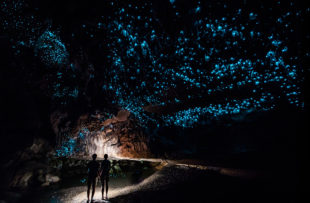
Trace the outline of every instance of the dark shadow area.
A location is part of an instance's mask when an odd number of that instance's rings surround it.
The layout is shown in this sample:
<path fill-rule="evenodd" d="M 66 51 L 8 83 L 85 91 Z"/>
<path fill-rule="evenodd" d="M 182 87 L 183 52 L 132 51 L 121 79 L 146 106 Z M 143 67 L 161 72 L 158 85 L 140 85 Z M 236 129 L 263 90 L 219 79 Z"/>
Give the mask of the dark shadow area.
<path fill-rule="evenodd" d="M 110 201 L 115 202 L 183 202 L 260 202 L 300 202 L 295 186 L 295 182 L 287 178 L 287 176 L 282 176 L 283 182 L 278 182 L 278 179 L 272 177 L 253 180 L 248 180 L 236 177 L 232 177 L 221 175 L 216 172 L 201 171 L 194 169 L 181 169 L 177 170 L 171 169 L 166 169 L 172 171 L 164 171 L 162 172 L 167 175 L 167 179 L 175 179 L 174 183 L 162 188 L 157 188 L 155 185 L 153 189 L 148 190 L 144 190 L 115 198 Z"/>

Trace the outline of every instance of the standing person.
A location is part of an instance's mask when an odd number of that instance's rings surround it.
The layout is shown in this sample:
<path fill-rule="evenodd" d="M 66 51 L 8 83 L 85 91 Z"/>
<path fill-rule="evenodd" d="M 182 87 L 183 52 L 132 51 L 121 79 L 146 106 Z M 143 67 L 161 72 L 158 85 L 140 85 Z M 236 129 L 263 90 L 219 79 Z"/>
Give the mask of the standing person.
<path fill-rule="evenodd" d="M 89 202 L 89 196 L 91 185 L 92 187 L 92 192 L 91 201 L 93 201 L 93 197 L 95 192 L 96 180 L 99 170 L 100 164 L 96 161 L 97 155 L 95 154 L 93 154 L 92 157 L 93 160 L 91 161 L 87 164 L 88 172 L 87 190 L 87 202 Z"/>
<path fill-rule="evenodd" d="M 106 199 L 108 199 L 108 188 L 109 176 L 109 172 L 111 167 L 111 163 L 108 159 L 108 155 L 106 153 L 104 156 L 104 159 L 101 164 L 100 174 L 102 186 L 102 200 L 104 200 L 104 182 L 106 185 Z"/>

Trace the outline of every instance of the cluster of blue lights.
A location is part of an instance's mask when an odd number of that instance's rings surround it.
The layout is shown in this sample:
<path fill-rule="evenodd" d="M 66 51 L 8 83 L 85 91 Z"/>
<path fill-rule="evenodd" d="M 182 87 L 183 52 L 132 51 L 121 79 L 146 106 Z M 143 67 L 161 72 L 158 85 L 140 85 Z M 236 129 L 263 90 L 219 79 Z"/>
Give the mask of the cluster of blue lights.
<path fill-rule="evenodd" d="M 96 33 L 104 33 L 107 50 L 107 54 L 104 58 L 108 65 L 104 67 L 105 75 L 100 76 L 102 80 L 102 95 L 109 95 L 113 92 L 111 103 L 128 110 L 140 121 L 141 126 L 173 126 L 192 127 L 209 119 L 218 119 L 222 117 L 252 111 L 267 111 L 276 108 L 279 102 L 284 100 L 292 106 L 303 110 L 304 106 L 301 86 L 303 82 L 303 68 L 300 64 L 300 57 L 291 51 L 290 34 L 296 32 L 296 23 L 293 21 L 310 12 L 310 8 L 296 9 L 293 2 L 277 16 L 262 16 L 259 10 L 253 11 L 240 8 L 232 8 L 229 12 L 217 15 L 212 15 L 207 12 L 209 8 L 205 3 L 197 1 L 187 13 L 181 10 L 177 0 L 171 0 L 167 3 L 172 14 L 170 19 L 166 19 L 172 22 L 180 22 L 184 14 L 193 21 L 190 26 L 175 26 L 172 33 L 164 29 L 151 1 L 122 2 L 114 0 L 109 0 L 109 5 L 113 14 L 98 17 L 93 24 L 81 24 L 81 32 L 90 39 L 96 39 Z M 40 23 L 35 24 L 31 17 L 22 19 L 10 14 L 16 12 L 22 7 L 16 2 L 16 9 L 9 10 L 5 0 L 0 8 L 10 16 L 1 23 L 6 27 L 15 27 L 15 31 L 23 27 L 27 28 L 29 34 L 25 35 L 23 40 L 16 40 L 15 46 L 25 46 L 32 47 L 47 67 L 56 65 L 59 69 L 55 80 L 50 84 L 53 98 L 59 99 L 68 97 L 75 98 L 84 93 L 81 87 L 63 85 L 67 73 L 59 68 L 70 64 L 74 74 L 74 62 L 69 61 L 69 50 L 55 33 L 49 29 L 40 32 Z M 145 110 L 147 106 L 157 107 L 163 109 L 170 106 L 177 106 L 173 110 L 155 114 L 150 113 Z M 89 79 L 96 78 L 96 70 Z M 278 28 L 265 30 L 265 26 Z M 229 7 L 223 2 L 223 9 Z M 271 10 L 275 8 L 261 8 Z"/>
<path fill-rule="evenodd" d="M 64 157 L 73 155 L 76 151 L 76 148 L 77 144 L 75 139 L 71 138 L 70 137 L 67 141 L 63 142 L 59 148 L 57 149 L 56 150 L 56 156 L 60 157 Z"/>
<path fill-rule="evenodd" d="M 269 110 L 274 108 L 275 104 L 269 104 L 269 107 L 267 102 L 271 100 L 272 96 L 268 95 L 263 95 L 259 100 L 249 99 L 245 99 L 241 101 L 233 100 L 224 104 L 225 105 L 219 104 L 211 104 L 206 107 L 200 107 L 190 108 L 186 110 L 179 111 L 172 115 L 164 116 L 164 119 L 167 123 L 167 125 L 173 125 L 185 127 L 190 127 L 199 122 L 205 122 L 208 120 L 226 115 L 238 114 L 242 112 L 251 112 L 258 109 L 263 110 Z"/>
<path fill-rule="evenodd" d="M 39 55 L 41 59 L 46 65 L 50 66 L 54 65 L 59 66 L 66 65 L 68 62 L 68 53 L 65 46 L 59 38 L 53 32 L 49 31 L 45 31 L 38 39 L 35 45 L 35 53 Z"/>
<path fill-rule="evenodd" d="M 61 142 L 63 143 L 56 143 L 60 146 L 56 148 L 56 156 L 61 157 L 66 157 L 71 156 L 79 152 L 84 150 L 85 143 L 87 139 L 88 136 L 91 136 L 91 134 L 90 130 L 86 127 L 82 126 L 79 132 L 78 133 L 77 137 L 66 135 L 68 134 L 63 135 L 64 141 Z M 102 131 L 103 131 L 103 129 L 99 130 Z"/>
<path fill-rule="evenodd" d="M 242 20 L 245 11 L 237 9 L 231 22 L 227 20 L 229 16 L 223 16 L 217 19 L 200 15 L 201 6 L 199 1 L 195 9 L 194 23 L 195 31 L 188 31 L 180 30 L 177 36 L 173 37 L 164 32 L 160 32 L 154 18 L 151 3 L 147 2 L 136 6 L 118 4 L 112 1 L 115 11 L 115 16 L 108 19 L 112 22 L 102 26 L 109 28 L 108 46 L 111 51 L 108 57 L 112 65 L 110 80 L 103 86 L 103 90 L 115 90 L 115 98 L 113 102 L 130 111 L 144 124 L 151 122 L 160 123 L 141 108 L 148 105 L 163 106 L 173 103 L 182 103 L 201 98 L 214 97 L 220 93 L 227 94 L 225 101 L 221 101 L 209 103 L 204 106 L 198 106 L 161 116 L 164 121 L 164 125 L 174 125 L 186 127 L 190 127 L 201 121 L 202 116 L 210 119 L 225 115 L 237 114 L 251 109 L 260 110 L 272 110 L 280 99 L 285 98 L 291 104 L 302 109 L 304 104 L 301 98 L 302 68 L 297 65 L 297 57 L 289 57 L 288 53 L 289 49 L 285 34 L 292 31 L 292 23 L 284 18 L 291 13 L 282 14 L 280 23 L 285 25 L 281 32 L 267 33 L 260 29 L 261 22 L 259 14 L 252 12 L 248 13 L 248 20 Z M 176 97 L 172 100 L 164 100 L 165 95 L 170 89 L 180 92 L 179 88 L 186 92 L 187 98 L 180 98 Z M 237 99 L 230 95 L 239 90 L 247 92 Z M 170 1 L 176 13 L 176 19 L 180 15 L 174 1 Z M 137 13 L 133 7 L 137 10 L 144 10 L 143 15 Z M 279 23 L 276 17 L 273 23 Z M 104 25 L 104 21 L 99 24 Z"/>
<path fill-rule="evenodd" d="M 17 55 L 21 54 L 20 47 L 34 47 L 37 39 L 41 35 L 42 23 L 38 21 L 36 15 L 24 15 L 23 13 L 25 10 L 25 2 L 22 0 L 5 0 L 0 2 L 0 10 L 1 14 L 0 23 L 2 27 L 3 31 L 4 31 L 11 36 L 13 40 L 10 41 L 15 43 L 13 43 L 12 48 L 15 49 L 15 54 Z"/>
<path fill-rule="evenodd" d="M 48 94 L 55 100 L 57 100 L 63 104 L 67 104 L 68 97 L 73 99 L 78 97 L 80 91 L 77 86 L 72 87 L 69 85 L 64 85 L 64 81 L 69 78 L 75 77 L 75 74 L 65 75 L 68 71 L 64 69 L 69 65 L 69 54 L 64 44 L 56 33 L 45 27 L 42 24 L 35 15 L 24 15 L 25 7 L 25 2 L 22 0 L 17 1 L 14 0 L 10 1 L 2 1 L 0 5 L 2 15 L 1 24 L 4 30 L 11 35 L 12 47 L 15 51 L 15 55 L 20 55 L 23 48 L 24 47 L 33 49 L 35 54 L 39 57 L 42 63 L 47 67 L 53 67 L 60 70 L 54 75 L 50 74 L 48 79 L 50 83 L 46 92 Z M 56 73 L 52 71 L 53 74 Z"/>

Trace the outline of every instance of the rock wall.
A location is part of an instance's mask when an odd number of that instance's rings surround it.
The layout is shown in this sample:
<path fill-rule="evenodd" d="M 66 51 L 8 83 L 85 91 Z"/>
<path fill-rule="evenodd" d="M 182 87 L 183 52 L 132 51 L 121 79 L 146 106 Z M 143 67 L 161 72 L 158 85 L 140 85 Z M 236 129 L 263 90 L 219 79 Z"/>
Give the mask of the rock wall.
<path fill-rule="evenodd" d="M 117 115 L 106 119 L 106 116 L 98 111 L 94 114 L 84 114 L 79 117 L 76 122 L 66 118 L 68 115 L 64 113 L 55 112 L 51 117 L 51 123 L 57 136 L 58 150 L 63 155 L 67 153 L 71 156 L 77 156 L 84 157 L 96 153 L 98 157 L 102 157 L 107 153 L 110 157 L 121 158 L 142 158 L 151 157 L 152 155 L 149 149 L 149 142 L 147 137 L 139 127 L 133 118 L 130 117 L 130 112 L 126 110 L 120 110 Z M 67 145 L 66 147 L 66 142 L 71 142 Z"/>

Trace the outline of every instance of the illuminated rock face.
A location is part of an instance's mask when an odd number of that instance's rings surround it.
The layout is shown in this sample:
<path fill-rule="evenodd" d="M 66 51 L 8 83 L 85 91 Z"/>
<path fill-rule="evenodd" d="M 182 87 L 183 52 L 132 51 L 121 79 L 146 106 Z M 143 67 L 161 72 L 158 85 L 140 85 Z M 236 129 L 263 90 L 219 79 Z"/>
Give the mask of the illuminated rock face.
<path fill-rule="evenodd" d="M 84 115 L 79 118 L 77 125 L 71 128 L 58 129 L 61 127 L 56 126 L 59 132 L 69 132 L 63 136 L 69 137 L 69 139 L 63 139 L 59 138 L 60 141 L 58 149 L 56 151 L 59 156 L 89 156 L 95 153 L 102 159 L 105 153 L 111 157 L 120 158 L 135 158 L 148 157 L 152 156 L 149 149 L 147 137 L 144 134 L 135 124 L 133 119 L 129 118 L 130 112 L 126 110 L 120 110 L 117 115 L 107 119 L 102 119 L 103 117 L 98 114 L 87 116 Z M 69 126 L 65 124 L 62 126 Z M 61 135 L 57 137 L 63 137 Z"/>
<path fill-rule="evenodd" d="M 104 132 L 100 133 L 101 132 L 97 132 L 93 134 L 91 134 L 86 138 L 87 142 L 86 147 L 86 153 L 90 155 L 95 153 L 99 156 L 97 157 L 104 157 L 104 154 L 108 154 L 111 157 L 121 157 L 120 152 L 117 146 L 118 139 L 117 136 L 109 136 L 105 133 Z"/>
<path fill-rule="evenodd" d="M 98 157 L 103 158 L 104 154 L 108 154 L 110 157 L 121 158 L 137 158 L 146 157 L 150 156 L 150 154 L 147 146 L 146 139 L 142 136 L 138 134 L 124 134 L 120 135 L 113 133 L 109 133 L 108 135 L 104 133 L 97 133 L 97 134 L 89 136 L 87 139 L 86 153 L 90 155 L 96 153 Z"/>

